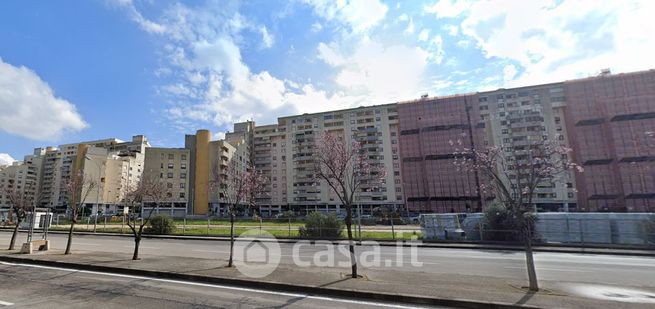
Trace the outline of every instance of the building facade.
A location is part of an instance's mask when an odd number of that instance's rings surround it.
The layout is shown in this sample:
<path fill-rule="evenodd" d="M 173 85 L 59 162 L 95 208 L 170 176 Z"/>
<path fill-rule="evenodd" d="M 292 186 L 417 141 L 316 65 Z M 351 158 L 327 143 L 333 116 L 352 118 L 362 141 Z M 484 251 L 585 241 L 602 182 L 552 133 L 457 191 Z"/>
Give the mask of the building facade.
<path fill-rule="evenodd" d="M 0 168 L 0 183 L 33 187 L 40 205 L 65 210 L 67 200 L 65 184 L 72 175 L 80 171 L 100 184 L 89 196 L 87 204 L 100 206 L 94 211 L 112 211 L 112 205 L 118 205 L 126 189 L 138 182 L 142 174 L 167 180 L 174 200 L 170 210 L 175 215 L 202 215 L 225 214 L 228 201 L 219 188 L 221 179 L 227 181 L 227 167 L 234 164 L 240 171 L 256 170 L 269 179 L 264 193 L 256 197 L 257 211 L 266 216 L 288 210 L 303 213 L 311 211 L 341 211 L 340 202 L 327 184 L 314 178 L 314 149 L 322 133 L 326 131 L 343 136 L 346 143 L 360 142 L 369 162 L 384 167 L 388 173 L 382 187 L 357 193 L 357 202 L 367 214 L 380 205 L 410 212 L 479 212 L 494 199 L 480 191 L 481 179 L 475 172 L 461 172 L 454 164 L 456 147 L 480 149 L 493 146 L 502 147 L 506 161 L 524 161 L 527 150 L 545 140 L 572 148 L 572 160 L 585 168 L 583 173 L 565 173 L 539 185 L 533 198 L 538 211 L 598 212 L 655 212 L 655 139 L 646 133 L 655 131 L 655 70 L 613 75 L 606 72 L 596 77 L 539 85 L 442 97 L 423 97 L 417 100 L 309 114 L 280 117 L 275 124 L 257 126 L 253 120 L 239 123 L 220 140 L 212 140 L 212 133 L 206 129 L 185 136 L 184 148 L 151 148 L 144 136 L 136 136 L 129 142 L 112 139 L 84 142 L 37 149 L 21 163 Z M 6 198 L 0 195 L 0 206 L 6 205 Z"/>
<path fill-rule="evenodd" d="M 655 131 L 655 70 L 640 72 L 614 75 L 606 74 L 595 77 L 564 82 L 564 86 L 567 104 L 566 115 L 569 136 L 574 152 L 575 160 L 584 166 L 585 172 L 578 176 L 577 183 L 579 211 L 636 212 L 655 212 L 655 142 L 645 133 Z"/>
<path fill-rule="evenodd" d="M 168 200 L 164 203 L 159 203 L 154 211 L 158 213 L 166 214 L 177 217 L 185 216 L 191 208 L 190 201 L 192 196 L 190 193 L 190 172 L 191 168 L 190 159 L 191 155 L 189 149 L 181 148 L 168 148 L 151 147 L 146 148 L 144 169 L 142 178 L 147 179 L 158 180 L 166 183 L 167 193 Z M 145 212 L 150 211 L 150 207 L 144 207 Z"/>

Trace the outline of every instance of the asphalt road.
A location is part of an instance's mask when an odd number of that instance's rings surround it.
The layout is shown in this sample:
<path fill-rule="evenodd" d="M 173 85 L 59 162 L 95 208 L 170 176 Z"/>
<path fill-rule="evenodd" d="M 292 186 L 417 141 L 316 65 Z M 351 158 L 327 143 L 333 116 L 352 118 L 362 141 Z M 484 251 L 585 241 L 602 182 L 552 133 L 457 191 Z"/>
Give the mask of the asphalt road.
<path fill-rule="evenodd" d="M 460 275 L 477 275 L 504 278 L 517 278 L 526 277 L 524 253 L 515 251 L 433 248 L 406 248 L 362 246 L 356 249 L 358 254 L 379 251 L 380 263 L 366 263 L 360 258 L 360 267 L 381 270 L 393 268 L 411 272 Z M 630 286 L 655 287 L 655 258 L 651 257 L 558 253 L 536 252 L 535 259 L 539 279 L 563 282 L 606 284 Z M 226 259 L 229 254 L 229 242 L 222 241 L 161 239 L 144 239 L 141 244 L 141 254 Z M 130 254 L 133 249 L 133 239 L 128 237 L 110 236 L 74 235 L 73 250 L 123 253 Z M 349 256 L 342 254 L 332 245 L 314 245 L 306 244 L 294 249 L 293 244 L 280 243 L 281 251 L 281 263 L 293 264 L 298 262 L 313 263 L 317 257 L 317 253 L 324 253 L 330 250 L 335 251 L 335 261 L 347 261 Z M 67 235 L 59 234 L 49 234 L 54 249 L 64 249 Z M 0 232 L 0 246 L 6 246 L 9 242 L 11 234 L 7 232 Z M 18 241 L 26 240 L 23 233 Z M 421 265 L 411 263 L 412 258 Z"/>
<path fill-rule="evenodd" d="M 0 262 L 0 308 L 153 308 L 157 309 L 172 308 L 336 308 L 416 308 L 404 305 L 327 297 L 322 297 L 293 293 L 284 293 L 207 284 L 131 276 L 79 271 L 48 267 L 21 265 Z"/>

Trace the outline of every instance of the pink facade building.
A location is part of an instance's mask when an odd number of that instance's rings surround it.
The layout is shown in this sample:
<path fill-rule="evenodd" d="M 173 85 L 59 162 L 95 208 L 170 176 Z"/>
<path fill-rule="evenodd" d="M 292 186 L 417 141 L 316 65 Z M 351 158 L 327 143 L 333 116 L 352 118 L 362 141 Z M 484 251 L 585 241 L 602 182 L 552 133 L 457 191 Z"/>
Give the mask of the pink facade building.
<path fill-rule="evenodd" d="M 584 166 L 585 171 L 561 178 L 535 197 L 535 205 L 539 211 L 604 212 L 655 212 L 655 138 L 647 132 L 655 132 L 655 70 L 613 75 L 608 72 L 596 77 L 548 84 L 445 97 L 425 98 L 418 100 L 398 103 L 399 138 L 403 192 L 407 209 L 412 212 L 480 212 L 492 199 L 477 193 L 480 181 L 476 174 L 457 171 L 453 163 L 454 147 L 448 142 L 461 140 L 461 147 L 485 147 L 491 145 L 512 149 L 514 140 L 521 138 L 525 128 L 536 128 L 538 133 L 572 148 L 574 161 Z"/>
<path fill-rule="evenodd" d="M 480 116 L 477 94 L 437 98 L 426 98 L 415 101 L 398 103 L 398 113 L 400 128 L 399 140 L 401 159 L 401 170 L 403 177 L 403 189 L 406 199 L 406 206 L 409 211 L 416 212 L 476 212 L 482 209 L 484 199 L 477 191 L 479 181 L 476 174 L 458 171 L 455 166 L 453 153 L 456 148 L 449 142 L 462 140 L 462 147 L 473 147 L 484 144 L 485 128 Z"/>
<path fill-rule="evenodd" d="M 570 142 L 574 150 L 574 159 L 585 167 L 585 172 L 576 177 L 579 211 L 642 212 L 655 212 L 655 140 L 646 134 L 655 130 L 655 70 L 634 73 L 602 76 L 565 82 L 566 107 L 566 120 Z"/>

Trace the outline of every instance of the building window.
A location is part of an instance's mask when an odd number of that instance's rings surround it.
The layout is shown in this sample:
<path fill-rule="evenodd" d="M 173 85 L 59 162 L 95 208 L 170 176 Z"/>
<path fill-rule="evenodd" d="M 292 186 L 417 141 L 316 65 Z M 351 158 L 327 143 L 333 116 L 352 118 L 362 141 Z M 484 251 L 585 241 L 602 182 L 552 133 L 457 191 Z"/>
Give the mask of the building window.
<path fill-rule="evenodd" d="M 164 167 L 164 163 L 161 163 L 160 166 L 161 169 L 165 168 Z"/>
<path fill-rule="evenodd" d="M 186 154 L 182 154 L 181 156 L 181 160 L 185 161 L 187 158 Z"/>
<path fill-rule="evenodd" d="M 173 173 L 167 173 L 167 178 L 173 178 Z"/>
<path fill-rule="evenodd" d="M 163 152 L 161 155 L 161 159 L 165 159 L 165 155 Z"/>
<path fill-rule="evenodd" d="M 184 192 L 180 192 L 179 194 L 179 198 L 185 198 L 185 193 Z"/>
<path fill-rule="evenodd" d="M 174 168 L 174 164 L 172 163 L 168 163 L 168 169 L 173 169 Z"/>
<path fill-rule="evenodd" d="M 181 169 L 186 169 L 186 164 L 182 163 L 181 165 Z"/>
<path fill-rule="evenodd" d="M 173 160 L 174 158 L 174 154 L 168 154 L 168 158 L 169 160 Z"/>
<path fill-rule="evenodd" d="M 169 188 L 169 189 L 173 188 L 173 184 L 169 182 L 168 184 L 167 182 L 167 188 Z"/>
<path fill-rule="evenodd" d="M 186 177 L 186 173 L 180 173 L 180 177 L 181 179 L 185 179 Z"/>
<path fill-rule="evenodd" d="M 180 183 L 179 185 L 180 189 L 185 189 L 186 187 L 185 183 Z"/>

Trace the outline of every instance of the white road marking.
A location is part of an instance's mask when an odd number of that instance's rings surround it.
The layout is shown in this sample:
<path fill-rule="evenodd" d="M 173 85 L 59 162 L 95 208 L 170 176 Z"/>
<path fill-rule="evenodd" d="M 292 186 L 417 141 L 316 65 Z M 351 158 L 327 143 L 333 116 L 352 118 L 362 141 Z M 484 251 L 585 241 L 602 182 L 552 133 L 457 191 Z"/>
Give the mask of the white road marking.
<path fill-rule="evenodd" d="M 0 262 L 0 264 L 46 269 L 65 271 L 90 274 L 109 276 L 145 280 L 188 285 L 199 286 L 247 292 L 275 295 L 281 295 L 289 297 L 300 298 L 315 300 L 331 301 L 350 304 L 366 305 L 375 307 L 394 308 L 406 309 L 421 308 L 425 307 L 410 306 L 376 302 L 334 298 L 330 297 L 317 296 L 306 294 L 271 291 L 257 289 L 236 287 L 214 284 L 209 284 L 176 280 L 153 278 L 148 277 L 109 273 L 71 269 L 65 268 L 26 264 L 14 263 Z"/>
<path fill-rule="evenodd" d="M 0 305 L 3 306 L 11 306 L 15 304 L 13 303 L 2 301 L 0 301 Z"/>
<path fill-rule="evenodd" d="M 86 243 L 73 243 L 76 245 L 91 246 L 100 246 L 100 244 Z"/>

